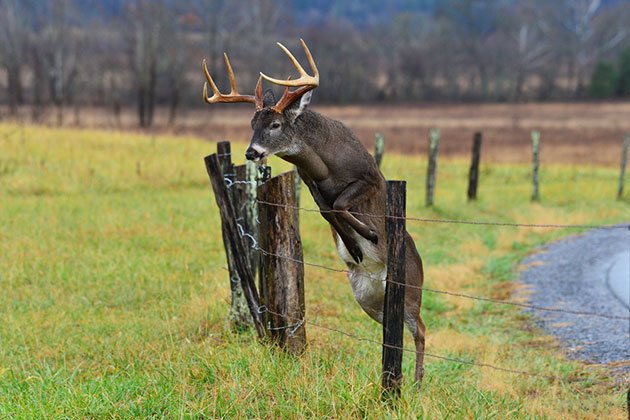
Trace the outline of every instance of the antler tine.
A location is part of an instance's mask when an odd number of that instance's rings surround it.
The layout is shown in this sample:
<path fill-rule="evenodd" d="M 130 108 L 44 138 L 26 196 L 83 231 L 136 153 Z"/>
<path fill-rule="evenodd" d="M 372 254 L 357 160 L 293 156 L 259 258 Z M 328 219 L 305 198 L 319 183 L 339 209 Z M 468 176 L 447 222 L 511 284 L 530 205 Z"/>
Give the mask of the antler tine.
<path fill-rule="evenodd" d="M 230 87 L 231 89 L 230 94 L 238 94 L 238 91 L 233 70 L 228 57 L 227 53 L 224 52 L 224 59 L 227 70 L 230 83 Z"/>
<path fill-rule="evenodd" d="M 221 95 L 216 85 L 211 76 L 207 67 L 207 61 L 205 58 L 202 63 L 202 66 L 207 82 L 204 82 L 203 94 L 204 100 L 208 103 L 213 103 L 216 102 L 211 99 Z M 207 84 L 209 83 L 213 92 L 213 98 L 208 97 L 207 92 Z"/>
<path fill-rule="evenodd" d="M 204 101 L 210 104 L 225 102 L 231 103 L 242 102 L 252 103 L 256 104 L 257 109 L 259 109 L 259 103 L 262 104 L 262 99 L 251 95 L 243 95 L 239 94 L 232 67 L 229 61 L 229 59 L 226 53 L 224 53 L 224 58 L 229 77 L 231 90 L 229 94 L 222 94 L 215 83 L 210 74 L 207 67 L 207 60 L 203 60 L 202 66 L 207 82 L 204 82 L 203 95 Z M 207 86 L 209 83 L 214 95 L 212 97 L 208 97 L 208 91 Z"/>
<path fill-rule="evenodd" d="M 319 73 L 316 65 L 310 51 L 305 42 L 303 39 L 299 39 L 302 45 L 306 55 L 308 61 L 312 71 L 313 71 L 313 77 L 317 79 L 318 83 L 319 81 Z"/>
<path fill-rule="evenodd" d="M 277 44 L 287 55 L 300 75 L 299 78 L 291 81 L 272 78 L 261 72 L 260 75 L 266 80 L 277 85 L 297 87 L 308 85 L 312 85 L 315 87 L 319 85 L 319 73 L 309 49 L 303 39 L 299 39 L 302 45 L 314 76 L 308 74 L 288 49 L 282 44 L 278 42 Z"/>

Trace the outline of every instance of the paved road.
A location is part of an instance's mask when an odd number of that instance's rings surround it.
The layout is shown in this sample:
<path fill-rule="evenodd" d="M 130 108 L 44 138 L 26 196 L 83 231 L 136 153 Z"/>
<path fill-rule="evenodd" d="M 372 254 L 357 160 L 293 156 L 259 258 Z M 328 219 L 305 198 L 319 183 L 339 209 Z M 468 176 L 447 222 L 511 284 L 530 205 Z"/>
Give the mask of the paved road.
<path fill-rule="evenodd" d="M 621 252 L 614 257 L 610 263 L 607 272 L 607 284 L 610 289 L 612 294 L 627 308 L 630 309 L 630 250 Z"/>
<path fill-rule="evenodd" d="M 525 268 L 520 279 L 525 284 L 531 286 L 528 297 L 531 303 L 536 305 L 602 313 L 630 317 L 630 231 L 623 229 L 594 230 L 547 245 L 523 262 Z M 597 363 L 630 361 L 630 321 L 559 313 L 532 311 L 538 323 L 546 330 L 559 338 L 570 357 Z M 630 364 L 622 370 L 630 370 Z"/>

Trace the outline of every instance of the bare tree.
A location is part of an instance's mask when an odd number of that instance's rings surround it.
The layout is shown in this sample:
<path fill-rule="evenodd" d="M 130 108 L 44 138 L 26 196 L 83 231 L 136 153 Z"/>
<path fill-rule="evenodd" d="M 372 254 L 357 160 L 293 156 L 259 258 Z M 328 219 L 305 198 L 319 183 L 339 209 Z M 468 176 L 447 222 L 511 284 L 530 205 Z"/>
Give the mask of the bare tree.
<path fill-rule="evenodd" d="M 33 119 L 39 119 L 50 101 L 54 104 L 58 122 L 63 122 L 65 109 L 73 105 L 77 121 L 83 104 L 110 105 L 119 124 L 123 106 L 135 103 L 140 127 L 152 126 L 157 104 L 168 105 L 168 124 L 174 124 L 183 107 L 198 105 L 199 62 L 208 57 L 208 66 L 220 86 L 228 85 L 221 53 L 228 51 L 243 86 L 254 86 L 259 71 L 289 75 L 292 71 L 272 46 L 278 40 L 290 47 L 300 36 L 307 39 L 327 81 L 318 91 L 318 101 L 348 102 L 381 100 L 408 101 L 427 99 L 519 100 L 529 98 L 547 99 L 581 95 L 598 60 L 615 61 L 629 39 L 630 3 L 595 0 L 448 0 L 437 2 L 406 0 L 389 1 L 375 12 L 376 0 L 315 6 L 295 0 L 118 0 L 113 2 L 66 0 L 0 0 L 0 64 L 5 87 L 0 94 L 0 100 L 14 115 L 25 100 L 31 102 Z"/>
<path fill-rule="evenodd" d="M 46 67 L 48 71 L 48 80 L 50 97 L 57 110 L 57 124 L 62 126 L 64 119 L 64 106 L 73 104 L 76 93 L 77 82 L 79 75 L 79 52 L 81 48 L 79 40 L 80 35 L 78 29 L 69 25 L 70 17 L 73 12 L 73 5 L 71 0 L 56 0 L 50 3 L 51 11 L 51 17 L 47 26 L 44 30 L 43 38 L 48 41 L 42 44 L 42 48 L 39 53 L 45 58 Z"/>
<path fill-rule="evenodd" d="M 612 25 L 606 24 L 598 26 L 598 20 L 606 16 L 602 12 L 602 0 L 561 0 L 554 9 L 554 28 L 557 34 L 557 42 L 562 43 L 567 53 L 567 76 L 576 96 L 584 94 L 588 74 L 596 61 L 597 57 L 619 44 L 627 34 L 627 25 L 622 24 Z M 605 21 L 610 24 L 610 19 Z"/>
<path fill-rule="evenodd" d="M 127 41 L 129 66 L 133 75 L 136 93 L 138 117 L 140 126 L 146 128 L 153 124 L 156 101 L 156 94 L 158 71 L 158 57 L 162 44 L 164 19 L 166 18 L 166 11 L 162 0 L 128 0 L 126 6 L 126 18 L 123 24 Z"/>
<path fill-rule="evenodd" d="M 6 70 L 8 81 L 8 102 L 11 115 L 16 115 L 18 106 L 22 105 L 24 100 L 21 71 L 24 57 L 25 46 L 28 35 L 26 18 L 27 12 L 25 2 L 17 0 L 2 0 L 0 3 L 0 57 L 2 65 Z"/>
<path fill-rule="evenodd" d="M 439 15 L 445 22 L 446 27 L 456 38 L 459 43 L 461 53 L 466 57 L 468 61 L 476 70 L 476 74 L 469 74 L 469 80 L 470 89 L 474 88 L 478 78 L 479 94 L 482 98 L 487 98 L 489 91 L 489 55 L 492 51 L 489 44 L 498 28 L 501 9 L 505 1 L 494 1 L 454 0 L 448 0 L 440 4 Z"/>
<path fill-rule="evenodd" d="M 518 101 L 523 97 L 527 82 L 538 72 L 542 70 L 549 62 L 552 55 L 552 43 L 550 26 L 546 16 L 548 6 L 544 0 L 529 0 L 518 2 L 514 7 L 506 9 L 502 19 L 505 38 L 505 42 L 509 45 L 508 49 L 510 53 L 506 58 L 505 66 L 513 73 L 513 87 L 512 98 Z M 550 81 L 552 85 L 555 81 L 555 76 Z M 546 86 L 547 90 L 553 86 Z"/>

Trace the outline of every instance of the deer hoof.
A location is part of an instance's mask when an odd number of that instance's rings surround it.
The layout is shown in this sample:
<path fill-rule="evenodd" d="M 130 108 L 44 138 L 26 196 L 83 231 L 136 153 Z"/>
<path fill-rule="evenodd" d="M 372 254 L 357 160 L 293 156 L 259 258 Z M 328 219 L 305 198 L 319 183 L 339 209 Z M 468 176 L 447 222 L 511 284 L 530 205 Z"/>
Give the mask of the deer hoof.
<path fill-rule="evenodd" d="M 376 232 L 376 231 L 370 229 L 369 234 L 367 239 L 371 241 L 374 245 L 377 245 L 378 243 L 378 236 Z"/>
<path fill-rule="evenodd" d="M 357 264 L 361 263 L 363 259 L 363 254 L 359 246 L 352 246 L 352 247 L 348 249 L 348 250 L 350 254 Z"/>

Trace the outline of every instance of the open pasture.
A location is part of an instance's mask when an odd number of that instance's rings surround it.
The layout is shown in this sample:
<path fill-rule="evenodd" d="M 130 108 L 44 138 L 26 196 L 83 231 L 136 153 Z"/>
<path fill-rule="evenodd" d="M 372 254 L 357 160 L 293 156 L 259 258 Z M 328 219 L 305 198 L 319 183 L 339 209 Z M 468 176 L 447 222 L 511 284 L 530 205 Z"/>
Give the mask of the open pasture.
<path fill-rule="evenodd" d="M 546 375 L 584 380 L 572 383 L 518 375 L 426 357 L 425 381 L 421 393 L 407 382 L 398 406 L 383 405 L 380 393 L 380 346 L 306 324 L 309 346 L 304 356 L 295 359 L 257 342 L 252 334 L 234 335 L 223 328 L 230 294 L 218 214 L 202 160 L 216 145 L 196 138 L 156 136 L 91 130 L 58 129 L 0 124 L 0 309 L 0 417 L 194 417 L 412 417 L 539 417 L 625 418 L 625 389 L 604 368 L 566 360 L 556 342 L 535 328 L 528 315 L 513 307 L 424 293 L 423 313 L 427 327 L 427 352 Z M 478 202 L 466 204 L 467 161 L 457 157 L 439 161 L 435 208 L 424 208 L 425 158 L 387 152 L 382 167 L 387 178 L 408 180 L 407 216 L 447 219 L 495 220 L 524 223 L 610 223 L 628 220 L 630 200 L 615 201 L 617 167 L 544 164 L 541 173 L 541 203 L 530 204 L 530 168 L 526 165 L 482 162 Z M 426 287 L 505 299 L 514 298 L 519 260 L 538 245 L 570 233 L 566 230 L 433 224 L 409 221 L 408 226 L 426 265 Z M 306 266 L 306 316 L 316 323 L 379 341 L 382 328 L 367 317 L 356 303 L 344 275 Z M 305 261 L 341 269 L 327 224 L 317 213 L 304 212 L 300 214 Z M 412 377 L 413 356 L 405 355 L 403 370 L 407 379 Z M 290 168 L 278 159 L 269 160 L 275 174 Z M 246 144 L 235 145 L 235 162 L 241 162 Z M 307 192 L 303 192 L 303 207 L 315 208 Z M 204 137 L 220 141 L 221 135 L 209 130 Z M 245 134 L 229 138 L 245 142 Z M 482 153 L 493 154 L 489 144 Z"/>

